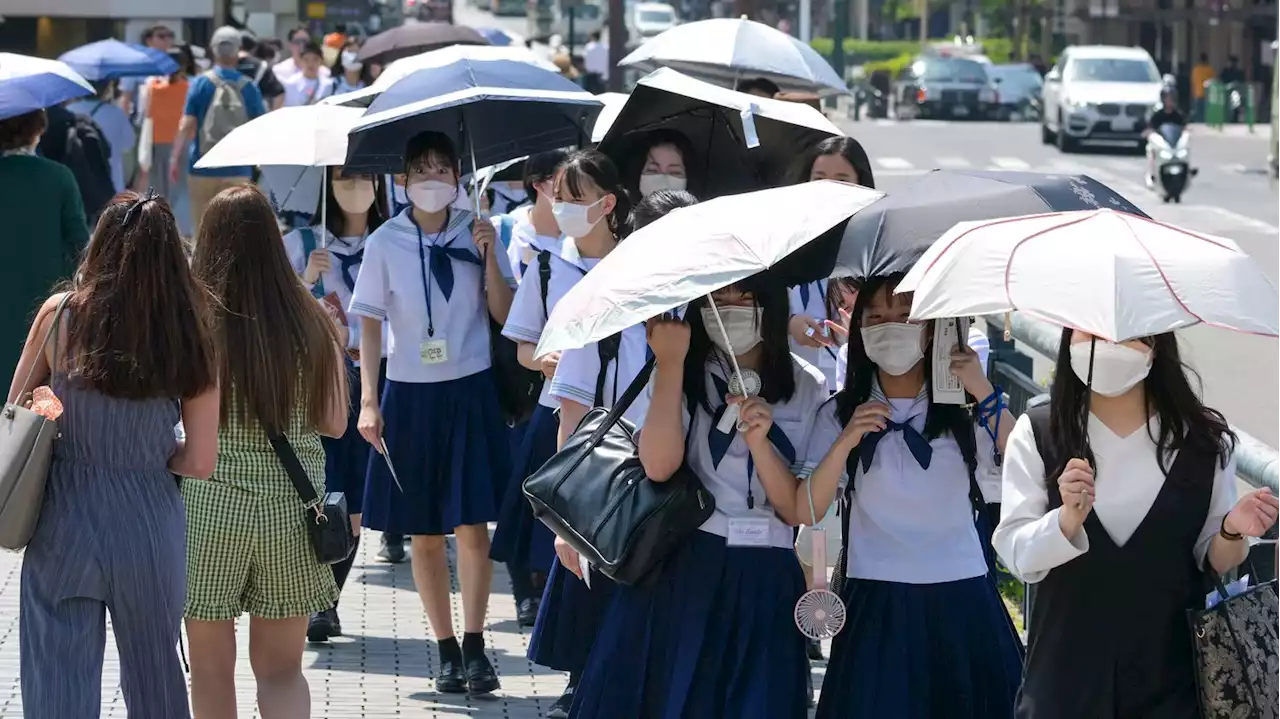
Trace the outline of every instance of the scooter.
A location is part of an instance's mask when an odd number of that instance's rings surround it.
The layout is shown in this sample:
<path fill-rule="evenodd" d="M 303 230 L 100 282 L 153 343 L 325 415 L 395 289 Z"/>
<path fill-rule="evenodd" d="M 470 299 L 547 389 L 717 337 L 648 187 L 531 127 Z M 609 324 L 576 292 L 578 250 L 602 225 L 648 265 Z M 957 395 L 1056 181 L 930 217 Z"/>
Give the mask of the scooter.
<path fill-rule="evenodd" d="M 1147 155 L 1155 158 L 1155 177 L 1147 176 L 1147 185 L 1161 196 L 1164 202 L 1179 203 L 1192 178 L 1198 174 L 1198 169 L 1191 167 L 1189 159 L 1189 145 L 1190 135 L 1182 126 L 1170 123 L 1161 126 L 1147 136 Z"/>

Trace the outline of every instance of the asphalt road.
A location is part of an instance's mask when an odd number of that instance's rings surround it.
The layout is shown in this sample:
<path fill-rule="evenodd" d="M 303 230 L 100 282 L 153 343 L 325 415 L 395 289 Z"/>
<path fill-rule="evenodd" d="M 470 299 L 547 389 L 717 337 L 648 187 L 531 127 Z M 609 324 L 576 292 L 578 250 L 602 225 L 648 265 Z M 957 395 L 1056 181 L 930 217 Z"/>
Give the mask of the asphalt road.
<path fill-rule="evenodd" d="M 1011 123 L 841 121 L 843 129 L 862 143 L 872 160 L 878 188 L 892 191 L 932 168 L 1004 169 L 1055 172 L 1082 172 L 1115 189 L 1154 218 L 1200 232 L 1231 238 L 1260 262 L 1273 281 L 1278 279 L 1280 216 L 1276 189 L 1265 173 L 1267 128 L 1259 128 L 1258 136 L 1220 135 L 1209 129 L 1193 128 L 1192 163 L 1201 170 L 1179 205 L 1169 205 L 1144 187 L 1145 157 L 1107 148 L 1063 155 L 1054 147 L 1041 145 L 1038 124 Z M 1205 400 L 1254 437 L 1274 447 L 1280 446 L 1280 424 L 1277 417 L 1277 398 L 1280 393 L 1280 364 L 1276 340 L 1205 328 L 1192 328 L 1181 333 L 1184 358 L 1202 376 Z M 1050 363 L 1037 362 L 1037 378 L 1047 378 Z"/>

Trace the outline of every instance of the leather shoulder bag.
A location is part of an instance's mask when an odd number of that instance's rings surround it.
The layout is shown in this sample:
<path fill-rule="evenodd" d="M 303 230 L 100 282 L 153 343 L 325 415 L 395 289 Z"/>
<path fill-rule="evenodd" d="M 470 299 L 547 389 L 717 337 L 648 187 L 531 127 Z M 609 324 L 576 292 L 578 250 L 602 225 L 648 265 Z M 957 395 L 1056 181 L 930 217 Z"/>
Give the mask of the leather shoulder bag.
<path fill-rule="evenodd" d="M 635 426 L 622 416 L 646 385 L 656 362 L 651 358 L 611 409 L 592 408 L 560 451 L 524 481 L 522 488 L 532 506 L 534 515 L 607 577 L 623 585 L 637 584 L 691 533 L 710 517 L 715 507 L 714 498 L 686 463 L 665 483 L 649 480 L 639 459 Z"/>
<path fill-rule="evenodd" d="M 321 499 L 301 463 L 285 436 L 268 432 L 267 437 L 275 453 L 304 505 L 304 519 L 317 560 L 321 564 L 331 565 L 342 561 L 348 557 L 353 549 L 353 540 L 349 513 L 345 495 L 341 492 L 328 492 Z"/>

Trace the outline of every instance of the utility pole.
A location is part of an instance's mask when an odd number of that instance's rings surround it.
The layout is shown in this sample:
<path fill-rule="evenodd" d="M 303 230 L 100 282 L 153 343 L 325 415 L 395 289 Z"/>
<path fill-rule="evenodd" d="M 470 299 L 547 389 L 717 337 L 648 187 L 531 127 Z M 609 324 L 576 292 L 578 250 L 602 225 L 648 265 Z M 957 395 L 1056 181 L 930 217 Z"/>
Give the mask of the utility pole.
<path fill-rule="evenodd" d="M 831 65 L 841 79 L 845 79 L 845 58 L 843 48 L 845 38 L 848 34 L 849 8 L 848 4 L 849 0 L 833 0 L 832 8 L 834 13 L 832 33 L 833 44 L 831 58 Z M 827 107 L 835 109 L 838 105 L 838 97 L 832 96 L 827 98 Z"/>
<path fill-rule="evenodd" d="M 572 2 L 568 2 L 568 20 L 567 27 L 568 31 L 567 46 L 567 51 L 571 64 L 573 60 L 575 45 L 575 22 L 577 1 L 573 0 Z"/>
<path fill-rule="evenodd" d="M 928 33 L 927 27 L 929 10 L 929 0 L 917 0 L 917 7 L 919 15 L 920 24 L 919 29 L 919 40 L 922 48 L 927 45 Z"/>
<path fill-rule="evenodd" d="M 800 0 L 798 9 L 799 17 L 799 39 L 806 44 L 810 43 L 811 37 L 812 4 L 811 0 Z"/>
<path fill-rule="evenodd" d="M 607 85 L 607 89 L 612 92 L 621 92 L 623 88 L 623 69 L 618 66 L 627 53 L 628 37 L 625 14 L 626 10 L 625 0 L 608 0 L 608 39 L 609 75 Z"/>

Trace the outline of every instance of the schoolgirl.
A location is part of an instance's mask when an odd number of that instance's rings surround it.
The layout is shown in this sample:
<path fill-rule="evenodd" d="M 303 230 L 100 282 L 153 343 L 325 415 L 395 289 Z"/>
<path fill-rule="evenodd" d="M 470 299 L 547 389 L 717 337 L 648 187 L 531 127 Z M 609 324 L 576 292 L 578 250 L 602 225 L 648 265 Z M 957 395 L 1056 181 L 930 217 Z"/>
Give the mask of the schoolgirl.
<path fill-rule="evenodd" d="M 325 303 L 348 330 L 346 366 L 351 397 L 347 431 L 338 439 L 322 438 L 326 456 L 326 492 L 343 492 L 350 512 L 356 547 L 347 559 L 331 567 L 340 593 L 357 556 L 363 498 L 370 446 L 360 435 L 357 426 L 360 402 L 360 316 L 346 314 L 343 308 L 348 306 L 362 265 L 366 237 L 383 223 L 386 213 L 378 199 L 378 189 L 372 176 L 346 175 L 339 167 L 329 170 L 325 190 L 327 197 L 326 226 L 314 226 L 294 231 L 284 237 L 285 248 L 294 270 L 315 297 Z M 336 602 L 332 608 L 312 614 L 306 636 L 312 643 L 343 635 Z M 379 387 L 386 379 L 386 359 L 379 366 Z M 318 207 L 313 217 L 320 217 L 322 213 Z M 383 339 L 383 356 L 387 346 Z"/>
<path fill-rule="evenodd" d="M 569 155 L 563 149 L 531 155 L 525 162 L 521 192 L 528 198 L 528 204 L 523 204 L 503 214 L 495 214 L 491 219 L 506 250 L 510 265 L 515 271 L 518 283 L 522 279 L 525 269 L 537 254 L 536 245 L 558 254 L 562 235 L 552 212 L 554 180 L 558 169 Z M 498 205 L 496 197 L 491 203 L 491 207 Z"/>
<path fill-rule="evenodd" d="M 563 242 L 549 236 L 547 245 L 536 244 L 537 256 L 527 268 L 502 334 L 518 343 L 518 357 L 527 368 L 541 370 L 548 380 L 554 375 L 558 352 L 541 358 L 533 355 L 547 317 L 556 304 L 582 277 L 616 246 L 626 229 L 625 220 L 630 207 L 612 162 L 596 151 L 579 151 L 568 156 L 555 180 L 551 210 L 558 227 L 566 234 Z M 557 437 L 556 402 L 551 399 L 545 382 L 537 407 L 526 428 L 521 447 L 517 452 L 502 515 L 495 532 L 493 557 L 523 570 L 513 581 L 519 622 L 531 626 L 537 618 L 540 602 L 527 573 L 549 571 L 554 559 L 553 534 L 533 516 L 529 503 L 518 489 L 523 480 L 555 454 Z"/>
<path fill-rule="evenodd" d="M 360 90 L 367 86 L 369 81 L 364 72 L 364 65 L 358 58 L 360 46 L 356 41 L 348 41 L 335 61 L 332 71 L 333 84 L 332 95 L 340 95 Z"/>
<path fill-rule="evenodd" d="M 1026 671 L 1015 714 L 1022 719 L 1052 719 L 1057 717 L 1193 719 L 1200 716 L 1187 609 L 1204 608 L 1203 572 L 1225 573 L 1243 562 L 1249 548 L 1244 538 L 1261 536 L 1277 522 L 1277 499 L 1265 488 L 1236 499 L 1235 437 L 1221 414 L 1205 406 L 1193 390 L 1172 333 L 1114 344 L 1071 329 L 1063 330 L 1049 405 L 1029 410 L 1013 428 L 1004 465 L 1002 518 L 994 537 L 995 548 L 1013 573 L 1036 585 L 1030 617 Z"/>
<path fill-rule="evenodd" d="M 789 315 L 786 292 L 761 274 L 712 294 L 689 305 L 684 322 L 660 319 L 648 322 L 648 342 L 656 360 L 645 424 L 639 438 L 640 461 L 651 481 L 665 481 L 686 464 L 715 497 L 715 514 L 682 544 L 647 585 L 618 587 L 602 621 L 570 713 L 576 717 L 715 717 L 791 719 L 807 716 L 804 642 L 792 619 L 794 605 L 804 592 L 804 579 L 792 548 L 794 526 L 801 520 L 795 501 L 798 469 L 820 406 L 828 397 L 819 371 L 791 355 L 785 327 Z M 737 404 L 740 424 L 723 433 L 719 426 L 729 403 Z M 742 400 L 728 389 L 741 383 L 759 392 Z"/>
<path fill-rule="evenodd" d="M 834 640 L 816 716 L 843 719 L 893 716 L 986 718 L 1010 716 L 1020 673 L 1019 642 L 990 575 L 974 513 L 995 498 L 999 472 L 996 454 L 1014 422 L 981 370 L 976 353 L 966 348 L 953 350 L 950 368 L 972 396 L 998 409 L 976 421 L 963 406 L 935 403 L 931 394 L 930 325 L 909 322 L 910 294 L 893 294 L 900 275 L 865 280 L 855 303 L 849 343 L 848 385 L 822 407 L 804 457 L 809 480 L 800 490 L 811 497 L 820 517 L 840 490 L 847 491 L 847 578 L 842 595 L 848 620 Z"/>
<path fill-rule="evenodd" d="M 825 279 L 790 288 L 790 298 L 793 315 L 788 325 L 794 353 L 822 370 L 828 381 L 828 388 L 834 392 L 842 386 L 836 382 L 838 361 L 837 354 L 841 343 L 840 328 L 829 323 L 839 323 L 841 318 L 832 311 L 843 294 L 841 288 L 831 288 Z M 797 165 L 792 178 L 793 182 L 798 183 L 827 179 L 853 183 L 874 188 L 874 177 L 866 152 L 857 141 L 849 137 L 831 137 L 816 144 Z"/>
<path fill-rule="evenodd" d="M 415 580 L 439 647 L 441 661 L 435 687 L 442 692 L 488 693 L 500 684 L 483 650 L 483 632 L 491 579 L 487 522 L 496 519 L 504 483 L 509 474 L 506 433 L 492 373 L 488 319 L 505 322 L 514 282 L 504 252 L 496 251 L 493 225 L 451 205 L 460 194 L 458 154 L 448 137 L 427 131 L 410 139 L 405 155 L 408 195 L 414 206 L 384 224 L 366 240 L 363 267 L 356 281 L 349 312 L 375 321 L 361 323 L 362 390 L 359 432 L 382 454 L 369 457 L 364 503 L 363 526 L 412 536 L 411 549 Z M 461 648 L 454 636 L 449 599 L 450 578 L 445 555 L 445 538 L 455 534 L 465 627 Z M 385 390 L 377 384 L 384 320 L 390 333 Z"/>
<path fill-rule="evenodd" d="M 701 182 L 691 180 L 697 160 L 693 146 L 685 135 L 677 131 L 660 128 L 643 135 L 628 152 L 623 172 L 632 196 L 641 199 L 661 190 L 690 191 L 697 195 L 701 188 Z"/>
<path fill-rule="evenodd" d="M 601 574 L 593 574 L 590 587 L 581 578 L 577 554 L 557 537 L 555 547 L 558 560 L 553 566 L 534 636 L 538 654 L 553 667 L 570 673 L 568 686 L 546 715 L 550 719 L 567 717 L 601 619 L 612 598 L 613 584 Z M 610 407 L 643 367 L 649 355 L 644 327 L 639 325 L 626 329 L 614 338 L 563 353 L 550 384 L 549 394 L 560 407 L 558 446 L 563 446 L 592 406 Z M 638 230 L 672 210 L 696 204 L 697 200 L 687 192 L 661 190 L 646 197 L 632 210 L 629 223 L 633 230 Z M 644 423 L 648 405 L 647 396 L 642 393 L 625 412 L 624 417 L 638 427 Z"/>

